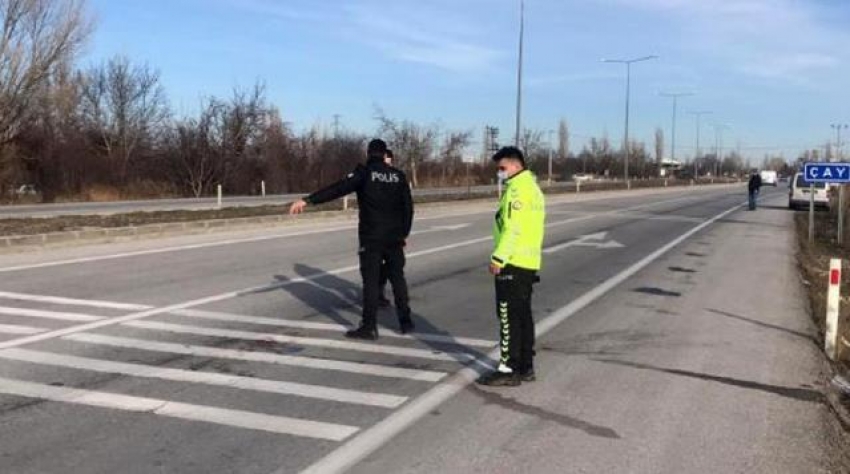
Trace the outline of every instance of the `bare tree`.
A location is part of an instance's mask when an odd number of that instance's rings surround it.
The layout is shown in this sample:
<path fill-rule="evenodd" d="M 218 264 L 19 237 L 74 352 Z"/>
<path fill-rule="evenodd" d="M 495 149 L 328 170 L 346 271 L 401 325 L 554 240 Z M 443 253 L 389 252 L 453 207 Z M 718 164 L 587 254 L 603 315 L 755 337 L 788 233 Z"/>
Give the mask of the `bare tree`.
<path fill-rule="evenodd" d="M 561 119 L 559 123 L 558 136 L 558 156 L 560 160 L 565 160 L 569 155 L 570 142 L 569 129 L 568 123 L 565 119 Z"/>
<path fill-rule="evenodd" d="M 395 153 L 400 168 L 408 172 L 411 184 L 415 187 L 419 187 L 419 169 L 432 155 L 432 148 L 438 129 L 434 126 L 421 126 L 406 120 L 402 122 L 389 118 L 381 108 L 377 108 L 375 117 L 379 124 L 379 134 L 383 136 Z"/>
<path fill-rule="evenodd" d="M 80 47 L 92 30 L 92 24 L 86 15 L 85 0 L 0 0 L 0 86 L 0 145 L 6 145 L 17 137 L 34 112 L 33 103 L 37 90 L 47 82 L 56 71 L 59 65 L 67 62 L 76 55 Z"/>
<path fill-rule="evenodd" d="M 114 57 L 104 64 L 90 70 L 86 75 L 83 93 L 82 113 L 87 125 L 99 135 L 97 148 L 104 153 L 121 183 L 127 183 L 131 167 L 136 159 L 140 147 L 154 139 L 168 119 L 170 114 L 164 90 L 160 83 L 158 71 L 153 70 L 147 65 L 132 66 L 126 57 Z"/>

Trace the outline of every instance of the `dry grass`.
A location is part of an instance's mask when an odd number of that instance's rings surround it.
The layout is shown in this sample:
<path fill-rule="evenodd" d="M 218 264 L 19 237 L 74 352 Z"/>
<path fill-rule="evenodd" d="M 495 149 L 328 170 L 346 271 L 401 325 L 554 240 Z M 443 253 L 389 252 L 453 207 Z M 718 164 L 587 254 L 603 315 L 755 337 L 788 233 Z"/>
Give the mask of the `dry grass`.
<path fill-rule="evenodd" d="M 839 330 L 843 339 L 850 340 L 850 280 L 847 276 L 850 269 L 850 250 L 845 246 L 839 246 L 836 241 L 837 219 L 833 213 L 815 212 L 815 242 L 808 243 L 808 212 L 798 212 L 795 217 L 796 232 L 799 244 L 798 249 L 798 261 L 802 277 L 808 293 L 813 319 L 819 330 L 819 341 L 822 345 L 825 326 L 826 298 L 830 258 L 841 258 L 844 264 L 842 269 L 844 276 L 841 285 L 842 303 L 840 307 Z M 850 360 L 850 349 L 844 344 L 840 344 L 840 358 L 845 361 L 843 367 L 848 368 L 847 360 Z"/>

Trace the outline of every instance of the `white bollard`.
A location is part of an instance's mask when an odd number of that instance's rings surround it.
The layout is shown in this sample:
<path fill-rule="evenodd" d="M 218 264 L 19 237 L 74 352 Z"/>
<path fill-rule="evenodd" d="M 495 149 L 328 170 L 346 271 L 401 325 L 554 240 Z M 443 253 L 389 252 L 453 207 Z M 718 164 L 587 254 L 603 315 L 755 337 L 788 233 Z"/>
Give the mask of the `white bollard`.
<path fill-rule="evenodd" d="M 347 194 L 343 199 L 343 210 L 348 210 L 349 206 L 349 197 Z"/>
<path fill-rule="evenodd" d="M 217 187 L 217 207 L 220 208 L 222 207 L 222 185 L 219 184 Z"/>
<path fill-rule="evenodd" d="M 825 343 L 825 351 L 828 357 L 834 361 L 837 359 L 838 337 L 838 325 L 840 302 L 840 288 L 842 268 L 842 259 L 831 259 L 830 264 L 828 292 L 827 293 L 826 326 Z"/>
<path fill-rule="evenodd" d="M 581 186 L 581 181 L 577 181 L 576 184 L 576 193 L 579 194 L 580 194 Z"/>
<path fill-rule="evenodd" d="M 266 195 L 266 187 L 264 179 L 262 182 L 261 180 L 261 193 L 262 197 L 265 197 Z"/>

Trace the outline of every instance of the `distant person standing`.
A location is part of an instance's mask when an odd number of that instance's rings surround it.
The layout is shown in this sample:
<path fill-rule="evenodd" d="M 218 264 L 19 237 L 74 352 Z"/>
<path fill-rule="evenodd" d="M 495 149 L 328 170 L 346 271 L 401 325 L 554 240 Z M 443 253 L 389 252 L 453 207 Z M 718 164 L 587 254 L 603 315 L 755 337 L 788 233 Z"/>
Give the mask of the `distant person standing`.
<path fill-rule="evenodd" d="M 489 271 L 495 277 L 496 309 L 500 330 L 500 358 L 498 368 L 493 372 L 485 375 L 478 380 L 481 385 L 502 386 L 517 386 L 523 381 L 535 381 L 535 373 L 533 364 L 535 331 L 532 313 L 532 285 L 540 280 L 537 274 L 540 269 L 545 222 L 545 200 L 534 175 L 526 169 L 523 153 L 516 147 L 504 147 L 492 157 L 498 164 L 499 179 L 504 181 L 506 186 L 501 197 L 494 227 L 494 249 L 490 259 Z"/>
<path fill-rule="evenodd" d="M 359 339 L 374 340 L 378 339 L 377 316 L 382 262 L 386 262 L 387 276 L 392 286 L 401 333 L 407 333 L 414 329 L 408 298 L 407 284 L 404 275 L 405 258 L 403 247 L 411 229 L 413 217 L 413 204 L 409 185 L 404 173 L 387 165 L 384 161 L 388 150 L 385 141 L 375 139 L 370 142 L 367 149 L 367 163 L 356 167 L 354 171 L 338 182 L 315 192 L 291 205 L 289 214 L 300 214 L 308 204 L 320 204 L 356 192 L 359 210 L 359 223 L 358 228 L 360 269 L 363 282 L 363 297 L 362 320 L 360 326 L 346 333 L 346 337 Z"/>
<path fill-rule="evenodd" d="M 748 186 L 749 204 L 749 210 L 756 210 L 757 204 L 757 199 L 761 188 L 763 183 L 760 175 L 758 171 L 754 171 L 751 176 L 749 180 Z"/>

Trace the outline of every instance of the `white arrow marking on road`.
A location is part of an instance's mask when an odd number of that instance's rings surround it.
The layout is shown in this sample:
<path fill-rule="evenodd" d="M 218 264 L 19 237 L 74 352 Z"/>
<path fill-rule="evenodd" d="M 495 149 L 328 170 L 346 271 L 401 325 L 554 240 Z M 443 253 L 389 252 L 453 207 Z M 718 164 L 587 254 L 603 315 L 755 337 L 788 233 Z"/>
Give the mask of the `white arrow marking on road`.
<path fill-rule="evenodd" d="M 412 232 L 411 235 L 415 235 L 443 231 L 454 231 L 462 229 L 470 226 L 472 224 L 466 223 L 464 224 L 434 226 L 427 229 Z"/>
<path fill-rule="evenodd" d="M 622 248 L 626 246 L 614 240 L 605 241 L 609 232 L 600 232 L 593 234 L 585 235 L 575 240 L 547 248 L 543 250 L 543 254 L 549 254 L 571 247 L 588 247 L 604 249 Z"/>

